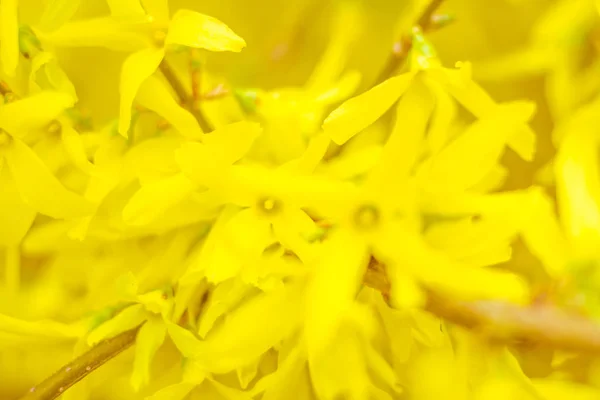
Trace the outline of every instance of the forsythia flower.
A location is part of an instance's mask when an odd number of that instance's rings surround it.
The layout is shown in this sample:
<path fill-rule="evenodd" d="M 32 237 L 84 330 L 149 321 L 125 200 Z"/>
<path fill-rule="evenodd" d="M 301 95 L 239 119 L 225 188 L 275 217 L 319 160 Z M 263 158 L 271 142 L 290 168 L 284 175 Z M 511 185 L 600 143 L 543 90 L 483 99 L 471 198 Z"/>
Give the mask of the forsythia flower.
<path fill-rule="evenodd" d="M 593 0 L 491 1 L 492 20 L 484 7 L 448 1 L 448 9 L 456 12 L 455 31 L 442 0 L 373 3 L 362 0 L 219 2 L 151 0 L 48 0 L 41 5 L 27 0 L 0 0 L 0 398 L 87 400 L 282 399 L 328 400 L 345 399 L 467 400 L 600 398 L 600 255 L 599 98 L 597 43 L 600 8 Z M 286 6 L 301 20 L 289 26 L 270 56 L 261 56 Z M 456 59 L 434 31 L 444 28 L 449 38 L 473 27 L 482 33 L 455 40 L 467 60 Z M 532 35 L 525 46 L 503 42 L 490 20 Z M 546 87 L 527 81 L 523 88 L 508 79 L 544 73 Z M 401 26 L 386 67 L 381 45 Z M 517 88 L 514 97 L 478 78 Z M 526 179 L 535 174 L 547 177 L 540 187 Z M 513 178 L 525 176 L 526 184 L 514 185 Z M 293 66 L 275 60 L 293 58 Z"/>

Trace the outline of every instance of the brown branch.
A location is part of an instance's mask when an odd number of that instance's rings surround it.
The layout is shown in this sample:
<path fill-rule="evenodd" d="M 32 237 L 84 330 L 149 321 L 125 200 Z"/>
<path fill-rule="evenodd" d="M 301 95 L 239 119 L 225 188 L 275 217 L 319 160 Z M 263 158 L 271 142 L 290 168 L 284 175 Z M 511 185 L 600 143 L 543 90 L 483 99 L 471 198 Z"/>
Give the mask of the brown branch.
<path fill-rule="evenodd" d="M 85 377 L 93 371 L 131 346 L 135 341 L 139 327 L 134 329 L 124 332 L 113 338 L 101 342 L 85 353 L 61 368 L 51 376 L 36 386 L 31 388 L 27 394 L 23 396 L 20 400 L 51 400 L 56 398 L 63 394 L 66 390 Z"/>
<path fill-rule="evenodd" d="M 412 47 L 412 37 L 408 34 L 403 34 L 398 41 L 394 43 L 392 51 L 385 65 L 377 79 L 376 84 L 380 83 L 391 77 L 405 62 Z M 440 7 L 444 0 L 432 0 L 428 5 L 419 18 L 416 25 L 422 32 L 426 32 L 430 30 L 434 21 L 434 14 L 439 7 Z"/>
<path fill-rule="evenodd" d="M 591 353 L 600 353 L 600 326 L 585 317 L 571 314 L 554 307 L 543 305 L 524 307 L 498 301 L 459 302 L 440 297 L 430 293 L 426 307 L 428 311 L 446 320 L 474 331 L 483 333 L 489 340 L 508 344 L 523 343 L 534 343 L 561 350 Z"/>
<path fill-rule="evenodd" d="M 186 89 L 173 70 L 167 61 L 164 58 L 159 67 L 160 70 L 167 81 L 175 92 L 179 100 L 180 104 L 186 105 L 189 109 L 193 101 L 192 97 L 188 94 Z M 208 122 L 202 113 L 201 110 L 196 107 L 191 107 L 190 110 L 198 122 L 201 128 L 204 132 L 208 132 L 212 130 Z"/>

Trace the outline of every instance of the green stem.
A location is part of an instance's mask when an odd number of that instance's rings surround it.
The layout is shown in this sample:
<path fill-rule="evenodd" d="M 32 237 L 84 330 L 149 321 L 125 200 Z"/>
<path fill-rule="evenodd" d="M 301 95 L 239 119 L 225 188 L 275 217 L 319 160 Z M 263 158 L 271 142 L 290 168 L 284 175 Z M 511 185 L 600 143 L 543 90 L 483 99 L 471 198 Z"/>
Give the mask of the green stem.
<path fill-rule="evenodd" d="M 66 390 L 85 377 L 93 371 L 131 346 L 135 341 L 139 327 L 122 333 L 117 336 L 99 343 L 87 352 L 62 367 L 51 376 L 38 385 L 31 388 L 27 394 L 23 396 L 20 400 L 51 400 L 56 398 L 63 394 Z"/>

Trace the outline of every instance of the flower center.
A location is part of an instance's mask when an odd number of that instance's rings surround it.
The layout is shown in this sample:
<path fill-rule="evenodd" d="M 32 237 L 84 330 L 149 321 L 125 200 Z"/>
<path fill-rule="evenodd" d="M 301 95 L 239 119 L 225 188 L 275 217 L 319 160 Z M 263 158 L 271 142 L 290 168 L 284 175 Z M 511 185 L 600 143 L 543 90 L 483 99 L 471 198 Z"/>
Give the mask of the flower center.
<path fill-rule="evenodd" d="M 153 32 L 152 38 L 155 46 L 160 47 L 164 47 L 167 35 L 167 32 L 163 30 L 157 30 Z"/>
<path fill-rule="evenodd" d="M 47 132 L 53 135 L 57 135 L 61 133 L 62 131 L 62 127 L 61 123 L 57 120 L 52 120 L 47 127 Z"/>
<path fill-rule="evenodd" d="M 273 215 L 277 213 L 281 210 L 282 206 L 281 202 L 277 199 L 272 197 L 264 197 L 259 199 L 257 203 L 257 208 L 263 213 L 267 215 Z"/>
<path fill-rule="evenodd" d="M 380 218 L 380 212 L 378 208 L 374 205 L 370 204 L 366 204 L 360 206 L 356 211 L 354 215 L 354 223 L 356 227 L 362 230 L 369 230 L 375 228 L 379 224 Z"/>

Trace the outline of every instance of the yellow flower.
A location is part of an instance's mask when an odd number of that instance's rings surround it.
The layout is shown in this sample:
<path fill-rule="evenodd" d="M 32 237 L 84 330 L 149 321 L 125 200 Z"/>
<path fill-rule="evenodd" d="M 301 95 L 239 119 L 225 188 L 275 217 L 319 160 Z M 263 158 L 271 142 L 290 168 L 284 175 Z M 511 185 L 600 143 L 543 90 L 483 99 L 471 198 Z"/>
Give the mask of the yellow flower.
<path fill-rule="evenodd" d="M 136 50 L 125 61 L 121 70 L 120 85 L 120 108 L 119 133 L 127 137 L 131 121 L 131 107 L 141 86 L 156 70 L 168 51 L 173 46 L 183 46 L 204 49 L 211 51 L 240 51 L 245 45 L 244 41 L 219 20 L 203 14 L 188 10 L 178 10 L 171 19 L 167 3 L 162 1 L 148 1 L 141 4 L 135 1 L 125 3 L 111 2 L 113 17 L 107 17 L 71 22 L 48 34 L 39 33 L 42 40 L 56 46 L 104 46 L 112 50 Z M 146 103 L 152 102 L 151 96 L 141 94 Z"/>

